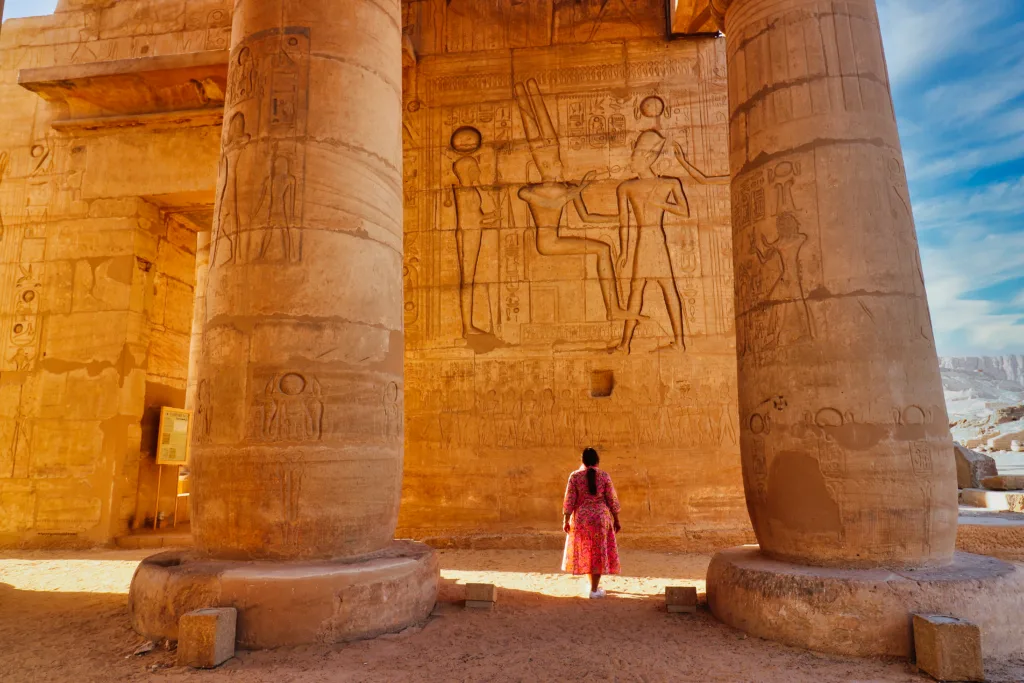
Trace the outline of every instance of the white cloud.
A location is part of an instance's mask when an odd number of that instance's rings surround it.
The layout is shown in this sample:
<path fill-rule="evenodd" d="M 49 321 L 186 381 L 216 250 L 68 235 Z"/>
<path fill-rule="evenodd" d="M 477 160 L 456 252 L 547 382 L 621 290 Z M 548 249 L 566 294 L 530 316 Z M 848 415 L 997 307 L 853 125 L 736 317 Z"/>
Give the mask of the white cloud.
<path fill-rule="evenodd" d="M 973 293 L 1017 280 L 1024 272 L 1024 231 L 1008 234 L 984 234 L 982 227 L 972 232 L 962 231 L 956 240 L 941 248 L 923 247 L 922 253 L 930 306 L 940 355 L 977 355 L 1024 350 L 1024 312 L 1020 307 L 1024 302 L 1024 294 L 1018 295 L 1009 305 L 979 298 Z"/>
<path fill-rule="evenodd" d="M 878 5 L 891 80 L 896 88 L 901 86 L 931 66 L 948 57 L 953 50 L 964 49 L 975 41 L 978 30 L 992 19 L 990 2 L 966 2 L 962 0 L 880 0 Z"/>
<path fill-rule="evenodd" d="M 929 298 L 940 354 L 977 355 L 1024 351 L 1024 292 L 1007 291 L 1024 275 L 1024 178 L 1005 169 L 1019 168 L 1024 161 L 1024 40 L 1024 4 L 1017 0 L 879 0 L 879 9 L 922 250 Z"/>

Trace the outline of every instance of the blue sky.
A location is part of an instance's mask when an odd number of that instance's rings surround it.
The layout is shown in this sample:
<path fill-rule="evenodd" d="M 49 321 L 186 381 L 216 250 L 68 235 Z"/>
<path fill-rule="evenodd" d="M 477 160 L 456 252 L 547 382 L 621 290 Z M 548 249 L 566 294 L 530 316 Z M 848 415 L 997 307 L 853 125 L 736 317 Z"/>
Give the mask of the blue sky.
<path fill-rule="evenodd" d="M 878 0 L 918 231 L 939 352 L 943 355 L 980 355 L 1024 352 L 1024 1 L 1015 0 Z M 5 18 L 52 12 L 57 0 L 6 0 Z"/>
<path fill-rule="evenodd" d="M 977 355 L 1024 352 L 1024 1 L 1012 0 L 878 0 L 914 208 L 937 343 L 941 355 Z"/>

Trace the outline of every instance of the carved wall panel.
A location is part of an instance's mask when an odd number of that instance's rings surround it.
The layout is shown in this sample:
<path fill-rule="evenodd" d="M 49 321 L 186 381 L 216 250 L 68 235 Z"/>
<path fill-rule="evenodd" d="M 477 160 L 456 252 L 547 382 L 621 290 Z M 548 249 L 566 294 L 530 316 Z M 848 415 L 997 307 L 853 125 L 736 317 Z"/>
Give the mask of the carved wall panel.
<path fill-rule="evenodd" d="M 406 467 L 401 527 L 421 536 L 556 529 L 564 480 L 587 444 L 602 449 L 636 531 L 648 535 L 746 528 L 739 464 L 724 43 L 711 39 L 665 42 L 663 15 L 643 2 L 578 3 L 556 2 L 473 3 L 480 28 L 469 36 L 455 14 L 464 3 L 407 3 L 407 31 L 423 47 L 417 67 L 407 70 L 405 104 Z M 632 10 L 661 24 L 628 21 Z M 533 15 L 529 24 L 538 34 L 512 29 Z"/>

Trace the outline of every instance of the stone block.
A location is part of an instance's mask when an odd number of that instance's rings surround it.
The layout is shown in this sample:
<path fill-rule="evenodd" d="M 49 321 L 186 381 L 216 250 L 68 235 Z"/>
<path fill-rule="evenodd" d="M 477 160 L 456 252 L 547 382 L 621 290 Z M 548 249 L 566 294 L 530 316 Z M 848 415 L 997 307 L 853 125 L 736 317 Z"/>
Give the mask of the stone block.
<path fill-rule="evenodd" d="M 196 668 L 215 668 L 234 656 L 235 648 L 237 613 L 236 608 L 212 608 L 193 611 L 182 616 L 179 623 L 179 634 L 177 650 L 178 665 Z"/>
<path fill-rule="evenodd" d="M 1015 432 L 1011 432 L 998 435 L 989 439 L 987 445 L 992 450 L 1009 450 L 1013 441 L 1024 439 L 1024 431 L 1019 431 Z"/>
<path fill-rule="evenodd" d="M 954 453 L 956 464 L 958 487 L 962 489 L 971 488 L 979 488 L 981 480 L 986 477 L 998 475 L 995 459 L 964 447 L 959 444 L 954 443 Z"/>
<path fill-rule="evenodd" d="M 666 605 L 668 613 L 695 613 L 697 609 L 698 596 L 696 587 L 682 586 L 670 586 L 666 587 L 665 596 Z"/>
<path fill-rule="evenodd" d="M 1015 491 L 1024 490 L 1024 475 L 1004 475 L 1002 476 L 992 476 L 984 478 L 981 483 L 985 489 L 999 491 Z"/>
<path fill-rule="evenodd" d="M 495 585 L 491 584 L 482 584 L 472 583 L 466 585 L 466 608 L 490 610 L 497 601 L 497 589 Z"/>
<path fill-rule="evenodd" d="M 981 508 L 992 511 L 1024 512 L 1024 491 L 997 491 L 982 489 L 964 489 L 960 491 L 959 502 L 962 506 Z"/>
<path fill-rule="evenodd" d="M 981 629 L 977 625 L 948 616 L 914 614 L 913 619 L 914 645 L 918 668 L 941 681 L 985 681 L 981 639 Z"/>

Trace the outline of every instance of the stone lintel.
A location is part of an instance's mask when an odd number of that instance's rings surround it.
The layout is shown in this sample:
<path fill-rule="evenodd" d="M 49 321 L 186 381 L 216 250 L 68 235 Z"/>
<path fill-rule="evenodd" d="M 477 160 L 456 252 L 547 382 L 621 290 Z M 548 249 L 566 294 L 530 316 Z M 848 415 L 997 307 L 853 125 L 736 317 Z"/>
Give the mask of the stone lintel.
<path fill-rule="evenodd" d="M 97 128 L 147 125 L 146 117 L 158 117 L 170 115 L 184 125 L 215 125 L 220 124 L 227 86 L 228 50 L 216 50 L 182 54 L 20 70 L 18 84 L 52 103 L 63 106 L 67 109 L 54 126 L 66 128 Z"/>

